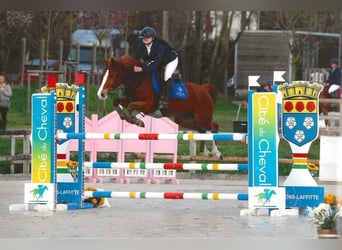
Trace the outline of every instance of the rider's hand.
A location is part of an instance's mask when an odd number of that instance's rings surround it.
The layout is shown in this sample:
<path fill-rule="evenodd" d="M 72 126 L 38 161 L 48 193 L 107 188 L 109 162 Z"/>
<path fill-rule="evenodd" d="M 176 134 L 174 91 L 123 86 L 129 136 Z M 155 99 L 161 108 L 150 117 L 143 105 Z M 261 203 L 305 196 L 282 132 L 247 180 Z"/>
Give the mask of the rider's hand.
<path fill-rule="evenodd" d="M 134 66 L 134 72 L 141 72 L 142 70 L 142 68 L 138 66 Z"/>

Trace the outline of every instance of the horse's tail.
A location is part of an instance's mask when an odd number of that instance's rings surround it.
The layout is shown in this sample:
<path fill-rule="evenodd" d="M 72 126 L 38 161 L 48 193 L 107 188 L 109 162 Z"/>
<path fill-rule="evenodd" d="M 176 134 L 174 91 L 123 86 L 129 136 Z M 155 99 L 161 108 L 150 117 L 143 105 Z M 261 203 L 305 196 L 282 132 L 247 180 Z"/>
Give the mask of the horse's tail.
<path fill-rule="evenodd" d="M 210 83 L 205 83 L 207 84 L 202 85 L 208 89 L 208 91 L 210 94 L 212 98 L 214 103 L 215 103 L 218 98 L 218 92 L 219 94 L 218 90 L 215 85 Z"/>

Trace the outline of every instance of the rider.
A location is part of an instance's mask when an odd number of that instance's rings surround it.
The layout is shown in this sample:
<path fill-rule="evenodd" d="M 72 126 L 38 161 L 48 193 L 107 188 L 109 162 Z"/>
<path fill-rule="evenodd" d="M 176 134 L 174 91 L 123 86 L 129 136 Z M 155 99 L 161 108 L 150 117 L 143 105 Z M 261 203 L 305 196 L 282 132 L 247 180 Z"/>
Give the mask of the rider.
<path fill-rule="evenodd" d="M 329 87 L 328 92 L 332 98 L 337 98 L 337 91 L 341 86 L 341 71 L 339 67 L 339 63 L 336 59 L 332 59 L 330 63 L 331 67 L 328 78 L 325 84 L 325 85 Z"/>
<path fill-rule="evenodd" d="M 161 117 L 162 115 L 160 109 L 168 107 L 168 99 L 171 93 L 172 83 L 172 75 L 176 69 L 178 64 L 178 54 L 167 42 L 160 38 L 156 36 L 156 32 L 154 28 L 146 26 L 142 29 L 139 35 L 139 43 L 137 49 L 135 53 L 135 58 L 142 61 L 146 64 L 142 67 L 138 66 L 134 66 L 134 72 L 148 72 L 157 71 L 161 65 L 165 65 L 164 78 L 166 89 L 166 93 L 162 95 L 159 102 L 158 107 L 153 113 L 152 115 L 156 117 Z"/>

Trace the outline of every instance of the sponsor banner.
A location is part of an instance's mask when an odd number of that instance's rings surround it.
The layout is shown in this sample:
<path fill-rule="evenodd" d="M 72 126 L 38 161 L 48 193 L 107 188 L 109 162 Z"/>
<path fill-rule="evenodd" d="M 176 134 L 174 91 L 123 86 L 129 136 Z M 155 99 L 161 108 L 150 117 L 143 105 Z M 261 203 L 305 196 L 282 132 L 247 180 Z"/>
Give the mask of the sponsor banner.
<path fill-rule="evenodd" d="M 277 103 L 276 93 L 272 92 L 267 93 L 263 92 L 256 92 L 251 95 L 249 106 L 250 113 L 249 120 L 249 139 L 248 144 L 249 142 L 249 186 L 256 187 L 262 186 L 273 187 L 278 186 L 278 146 L 279 138 L 278 134 Z"/>
<path fill-rule="evenodd" d="M 81 192 L 82 188 L 79 183 L 75 183 L 59 182 L 57 184 L 57 202 L 60 203 L 79 202 L 80 204 L 81 200 L 81 196 L 82 194 Z"/>
<path fill-rule="evenodd" d="M 34 183 L 53 183 L 55 178 L 54 176 L 55 148 L 55 137 L 54 139 L 55 131 L 54 122 L 55 116 L 55 93 L 44 94 L 38 93 L 32 95 L 32 115 L 31 119 L 32 123 L 31 142 L 32 146 L 31 159 L 32 163 L 31 176 L 31 181 Z"/>
<path fill-rule="evenodd" d="M 310 207 L 317 207 L 319 204 L 324 202 L 324 189 L 323 187 L 315 186 L 310 187 L 304 186 L 286 186 L 286 206 L 289 207 L 303 207 L 301 208 Z"/>
<path fill-rule="evenodd" d="M 263 208 L 276 209 L 285 209 L 285 188 L 283 187 L 249 187 L 248 190 L 248 205 L 249 209 Z"/>

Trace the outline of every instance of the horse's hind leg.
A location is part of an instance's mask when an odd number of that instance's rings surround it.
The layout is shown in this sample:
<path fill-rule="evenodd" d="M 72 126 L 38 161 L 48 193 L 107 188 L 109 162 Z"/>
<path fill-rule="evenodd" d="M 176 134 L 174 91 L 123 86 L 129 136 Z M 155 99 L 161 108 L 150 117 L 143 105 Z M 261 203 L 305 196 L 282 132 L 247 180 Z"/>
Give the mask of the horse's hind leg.
<path fill-rule="evenodd" d="M 181 115 L 175 116 L 175 122 L 179 125 L 185 128 L 192 130 L 197 131 L 200 133 L 204 133 L 206 131 L 201 129 L 200 129 L 195 122 L 193 115 L 187 114 L 189 115 L 182 114 L 184 115 Z M 200 141 L 200 146 L 199 151 L 201 155 L 205 156 L 209 156 L 210 152 L 207 150 L 206 146 L 205 141 Z"/>
<path fill-rule="evenodd" d="M 212 142 L 211 151 L 210 151 L 207 149 L 205 141 L 201 141 L 200 144 L 200 153 L 205 156 L 209 156 L 214 157 L 221 159 L 222 159 L 222 155 L 218 148 L 218 142 L 213 140 Z M 213 129 L 210 131 L 206 131 L 206 133 L 217 133 L 218 131 L 218 124 L 214 123 L 212 125 Z"/>
<path fill-rule="evenodd" d="M 218 158 L 222 159 L 222 155 L 220 151 L 218 149 L 218 142 L 216 141 L 212 141 L 212 146 L 211 155 Z M 210 131 L 213 133 L 218 133 L 218 129 L 219 127 L 217 123 L 212 123 L 213 127 L 212 125 L 213 129 Z"/>
<path fill-rule="evenodd" d="M 218 148 L 217 143 L 218 142 L 213 140 L 212 142 L 211 151 L 208 150 L 205 141 L 200 141 L 200 151 L 201 155 L 206 156 L 214 157 L 222 159 L 222 155 Z M 212 133 L 211 131 L 207 131 L 206 133 Z"/>
<path fill-rule="evenodd" d="M 200 141 L 200 154 L 203 156 L 210 156 L 211 154 L 209 150 L 208 150 L 206 146 L 206 142 L 204 141 Z"/>

